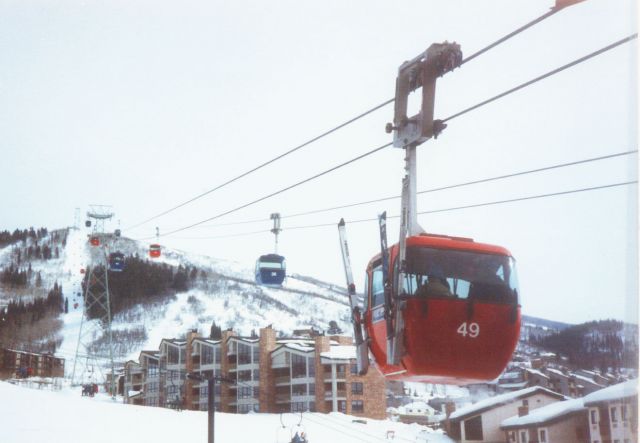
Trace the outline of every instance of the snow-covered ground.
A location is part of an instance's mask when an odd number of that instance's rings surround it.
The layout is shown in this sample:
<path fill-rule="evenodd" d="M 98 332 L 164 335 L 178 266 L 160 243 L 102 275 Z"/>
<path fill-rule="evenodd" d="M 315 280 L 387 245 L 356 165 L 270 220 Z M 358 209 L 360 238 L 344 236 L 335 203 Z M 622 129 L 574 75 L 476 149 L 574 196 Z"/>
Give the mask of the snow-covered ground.
<path fill-rule="evenodd" d="M 59 443 L 107 443 L 176 442 L 205 443 L 207 439 L 207 412 L 177 411 L 159 408 L 125 405 L 102 394 L 97 394 L 95 398 L 81 397 L 80 388 L 66 387 L 59 391 L 49 391 L 16 386 L 0 381 L 0 442 L 5 443 L 25 443 L 36 442 Z M 299 422 L 311 443 L 414 442 L 449 443 L 454 442 L 439 431 L 433 431 L 416 424 L 409 425 L 386 420 L 382 421 L 366 419 L 366 424 L 352 421 L 357 417 L 336 413 L 327 414 L 303 413 L 301 422 L 298 414 L 235 414 L 215 413 L 215 441 L 227 443 L 284 443 L 290 440 L 291 431 Z M 393 431 L 394 440 L 387 440 L 388 431 Z"/>

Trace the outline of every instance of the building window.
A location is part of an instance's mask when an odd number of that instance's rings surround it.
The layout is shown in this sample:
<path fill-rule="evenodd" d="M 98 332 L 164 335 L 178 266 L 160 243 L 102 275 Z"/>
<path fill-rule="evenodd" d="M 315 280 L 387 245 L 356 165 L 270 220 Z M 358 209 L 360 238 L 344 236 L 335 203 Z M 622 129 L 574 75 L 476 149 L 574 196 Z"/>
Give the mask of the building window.
<path fill-rule="evenodd" d="M 590 413 L 590 418 L 591 424 L 597 424 L 597 410 L 591 410 Z"/>
<path fill-rule="evenodd" d="M 353 375 L 358 375 L 357 364 L 355 360 L 352 360 L 350 366 L 350 373 Z"/>
<path fill-rule="evenodd" d="M 351 409 L 353 413 L 360 413 L 364 412 L 364 408 L 363 401 L 361 400 L 353 400 L 351 403 Z"/>
<path fill-rule="evenodd" d="M 220 364 L 221 362 L 221 355 L 220 348 L 215 348 L 214 351 L 214 363 L 216 364 Z"/>
<path fill-rule="evenodd" d="M 242 371 L 238 371 L 238 381 L 251 381 L 252 370 L 244 370 Z"/>
<path fill-rule="evenodd" d="M 315 377 L 315 357 L 311 356 L 308 359 L 308 376 L 311 377 Z"/>
<path fill-rule="evenodd" d="M 291 362 L 292 378 L 305 378 L 307 375 L 306 361 L 306 357 L 295 354 L 291 354 Z"/>
<path fill-rule="evenodd" d="M 250 346 L 247 345 L 242 343 L 238 343 L 238 364 L 250 364 L 251 362 L 251 350 Z"/>
<path fill-rule="evenodd" d="M 523 399 L 522 402 L 522 406 L 528 407 L 529 405 L 528 399 Z"/>
<path fill-rule="evenodd" d="M 253 387 L 249 386 L 243 386 L 238 388 L 238 398 L 241 399 L 253 398 Z M 249 411 L 244 411 L 247 412 Z"/>
<path fill-rule="evenodd" d="M 237 412 L 240 413 L 248 413 L 248 412 L 253 410 L 253 405 L 251 404 L 239 404 L 237 407 Z"/>
<path fill-rule="evenodd" d="M 516 441 L 516 435 L 515 431 L 512 431 L 508 433 L 509 443 L 515 443 Z"/>
<path fill-rule="evenodd" d="M 351 393 L 357 395 L 362 395 L 363 393 L 363 383 L 361 382 L 352 382 L 351 385 Z"/>
<path fill-rule="evenodd" d="M 292 402 L 291 405 L 291 412 L 302 412 L 307 411 L 307 403 L 305 402 Z"/>
<path fill-rule="evenodd" d="M 259 364 L 259 360 L 260 350 L 259 346 L 253 346 L 252 349 L 252 356 L 253 364 Z"/>
<path fill-rule="evenodd" d="M 297 385 L 292 385 L 292 395 L 297 396 L 303 396 L 307 395 L 307 385 L 305 384 L 295 384 Z"/>
<path fill-rule="evenodd" d="M 170 364 L 178 364 L 180 361 L 180 352 L 178 348 L 174 346 L 168 346 L 167 362 Z"/>
<path fill-rule="evenodd" d="M 346 401 L 344 400 L 340 400 L 342 401 L 338 401 L 338 412 L 346 413 Z"/>
<path fill-rule="evenodd" d="M 611 420 L 612 423 L 616 423 L 618 421 L 617 418 L 617 406 L 616 408 L 615 406 L 610 408 L 610 412 Z"/>
<path fill-rule="evenodd" d="M 465 436 L 467 440 L 483 440 L 482 421 L 482 416 L 477 416 L 464 421 L 464 426 Z"/>
<path fill-rule="evenodd" d="M 628 419 L 628 409 L 626 404 L 623 404 L 621 407 L 621 420 L 623 421 L 627 421 Z"/>
<path fill-rule="evenodd" d="M 254 369 L 252 372 L 252 375 L 253 381 L 259 381 L 259 371 L 258 369 Z"/>
<path fill-rule="evenodd" d="M 208 397 L 208 385 L 206 386 L 201 386 L 200 389 L 200 397 Z"/>
<path fill-rule="evenodd" d="M 202 365 L 206 365 L 213 364 L 214 358 L 214 351 L 212 347 L 206 346 L 201 346 L 201 363 Z"/>
<path fill-rule="evenodd" d="M 540 429 L 539 432 L 539 442 L 542 443 L 547 443 L 547 437 L 546 430 L 544 429 Z"/>
<path fill-rule="evenodd" d="M 527 438 L 528 436 L 526 431 L 520 431 L 520 443 L 528 443 L 528 439 Z"/>

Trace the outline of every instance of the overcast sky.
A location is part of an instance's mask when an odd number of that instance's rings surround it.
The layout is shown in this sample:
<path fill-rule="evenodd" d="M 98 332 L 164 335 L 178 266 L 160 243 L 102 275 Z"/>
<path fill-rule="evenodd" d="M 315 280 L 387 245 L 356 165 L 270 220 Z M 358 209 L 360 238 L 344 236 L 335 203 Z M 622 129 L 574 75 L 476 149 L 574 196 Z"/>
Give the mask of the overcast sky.
<path fill-rule="evenodd" d="M 393 118 L 393 104 L 253 174 L 180 209 L 134 229 L 126 229 L 210 189 L 393 97 L 397 67 L 436 42 L 457 41 L 467 56 L 548 11 L 553 0 L 421 1 L 388 2 L 379 0 L 327 1 L 21 1 L 0 0 L 0 202 L 0 229 L 72 226 L 76 207 L 85 212 L 89 204 L 111 204 L 125 236 L 142 238 L 194 224 L 274 192 L 391 141 L 383 126 Z M 605 318 L 638 321 L 637 184 L 580 193 L 421 215 L 418 221 L 427 231 L 469 237 L 508 248 L 517 259 L 524 314 L 574 323 Z M 453 120 L 439 138 L 423 144 L 418 151 L 418 191 L 637 149 L 637 42 L 633 41 L 498 101 Z M 253 265 L 259 255 L 273 251 L 273 234 L 231 235 L 270 230 L 269 213 L 280 212 L 283 217 L 279 251 L 287 257 L 288 271 L 345 284 L 336 226 L 290 229 L 346 220 L 355 275 L 361 291 L 366 263 L 380 248 L 376 222 L 348 223 L 374 217 L 386 209 L 391 217 L 399 213 L 399 199 L 306 216 L 286 216 L 400 194 L 404 151 L 391 147 L 332 173 L 243 210 L 159 240 L 163 245 Z M 636 5 L 630 0 L 588 0 L 563 11 L 438 80 L 435 117 L 440 119 L 637 32 Z M 418 196 L 418 211 L 428 211 L 612 184 L 636 180 L 638 160 L 634 154 L 592 163 Z M 397 242 L 398 220 L 390 218 L 389 241 Z M 218 226 L 256 220 L 261 222 Z"/>

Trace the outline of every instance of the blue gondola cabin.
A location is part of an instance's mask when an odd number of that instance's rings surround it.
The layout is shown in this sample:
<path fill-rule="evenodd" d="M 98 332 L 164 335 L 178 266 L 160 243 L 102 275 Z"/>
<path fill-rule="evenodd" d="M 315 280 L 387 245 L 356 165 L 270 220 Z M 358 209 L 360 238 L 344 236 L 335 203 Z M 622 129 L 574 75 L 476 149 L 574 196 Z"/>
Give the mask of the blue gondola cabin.
<path fill-rule="evenodd" d="M 125 255 L 119 252 L 114 252 L 109 255 L 109 271 L 119 272 L 123 271 L 125 263 Z"/>
<path fill-rule="evenodd" d="M 259 284 L 266 285 L 281 286 L 284 280 L 286 273 L 286 269 L 285 258 L 277 254 L 268 254 L 260 256 L 256 263 L 255 276 L 256 274 L 256 282 Z"/>

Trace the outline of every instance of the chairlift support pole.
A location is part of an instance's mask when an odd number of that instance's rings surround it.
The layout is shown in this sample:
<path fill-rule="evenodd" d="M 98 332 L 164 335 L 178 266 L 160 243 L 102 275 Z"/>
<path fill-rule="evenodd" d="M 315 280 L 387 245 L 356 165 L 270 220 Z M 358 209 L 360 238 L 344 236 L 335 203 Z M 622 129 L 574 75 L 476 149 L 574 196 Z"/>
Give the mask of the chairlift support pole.
<path fill-rule="evenodd" d="M 425 51 L 413 59 L 402 64 L 399 69 L 396 81 L 396 92 L 393 123 L 386 124 L 386 133 L 394 132 L 393 146 L 405 149 L 405 175 L 402 186 L 401 221 L 398 257 L 398 271 L 395 275 L 395 280 L 391 286 L 390 277 L 385 284 L 392 287 L 391 297 L 386 297 L 385 316 L 387 320 L 387 363 L 398 365 L 404 352 L 403 334 L 404 328 L 402 312 L 404 303 L 399 294 L 402 290 L 406 267 L 406 236 L 415 236 L 424 232 L 417 220 L 417 147 L 431 138 L 436 138 L 446 126 L 442 121 L 434 119 L 435 90 L 437 78 L 461 65 L 462 53 L 458 44 L 445 42 L 441 44 L 433 44 Z M 407 116 L 410 93 L 422 88 L 420 112 L 413 116 Z"/>
<path fill-rule="evenodd" d="M 111 392 L 112 398 L 116 398 L 115 381 L 115 367 L 113 355 L 113 338 L 111 326 L 112 320 L 110 306 L 110 295 L 108 281 L 109 260 L 108 259 L 108 244 L 103 240 L 97 251 L 92 252 L 91 263 L 85 275 L 87 285 L 84 289 L 83 308 L 83 315 L 81 321 L 72 374 L 72 383 L 76 382 L 77 364 L 80 357 L 81 348 L 83 348 L 85 359 L 83 374 L 87 371 L 88 361 L 92 359 L 97 367 L 102 368 L 98 361 L 98 352 L 93 349 L 94 334 L 101 333 L 108 340 L 108 356 L 111 372 Z M 104 223 L 114 217 L 110 206 L 100 205 L 91 205 L 87 214 L 88 218 L 94 220 L 93 227 L 93 235 L 104 236 Z M 103 272 L 98 272 L 99 265 L 103 265 Z"/>

